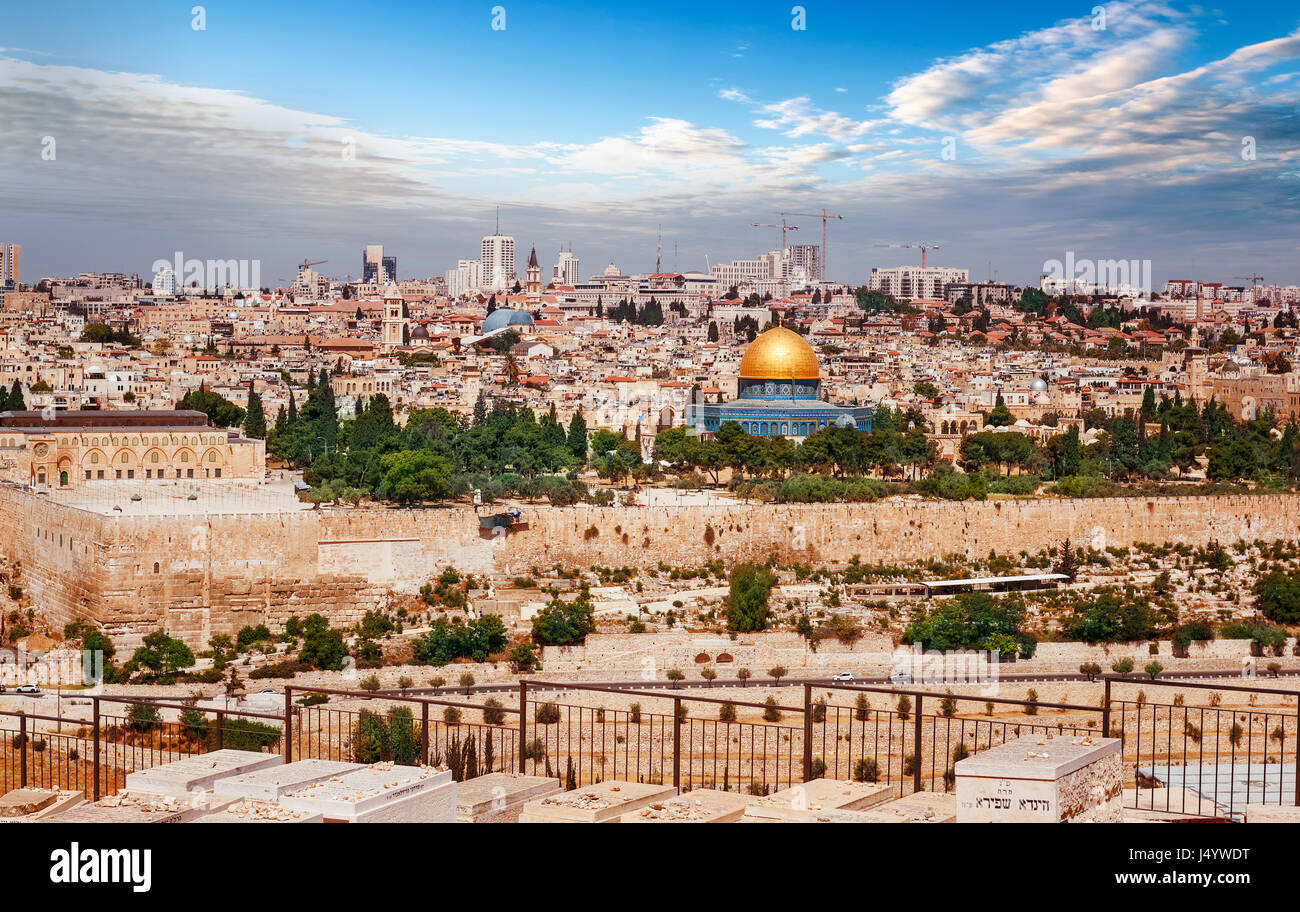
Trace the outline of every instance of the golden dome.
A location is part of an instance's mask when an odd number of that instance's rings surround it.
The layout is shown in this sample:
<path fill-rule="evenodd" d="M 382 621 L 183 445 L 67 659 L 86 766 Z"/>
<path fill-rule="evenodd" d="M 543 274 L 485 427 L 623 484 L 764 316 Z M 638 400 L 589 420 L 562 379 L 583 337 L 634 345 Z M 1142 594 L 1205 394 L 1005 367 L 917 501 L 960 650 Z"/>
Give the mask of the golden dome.
<path fill-rule="evenodd" d="M 807 341 L 797 333 L 782 326 L 776 326 L 759 335 L 748 347 L 740 363 L 739 375 L 740 379 L 819 380 L 819 367 L 815 353 Z"/>

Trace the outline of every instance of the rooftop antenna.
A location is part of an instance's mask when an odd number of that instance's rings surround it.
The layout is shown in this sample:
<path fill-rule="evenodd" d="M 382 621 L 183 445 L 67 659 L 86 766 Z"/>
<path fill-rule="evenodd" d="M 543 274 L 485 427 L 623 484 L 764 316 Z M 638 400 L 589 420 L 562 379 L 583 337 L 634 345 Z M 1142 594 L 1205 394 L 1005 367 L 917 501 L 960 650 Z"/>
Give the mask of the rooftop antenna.
<path fill-rule="evenodd" d="M 499 237 L 499 203 L 496 208 L 496 223 L 495 232 Z"/>
<path fill-rule="evenodd" d="M 658 274 L 661 272 L 662 236 L 661 225 L 659 225 L 658 229 L 657 252 L 655 273 Z"/>

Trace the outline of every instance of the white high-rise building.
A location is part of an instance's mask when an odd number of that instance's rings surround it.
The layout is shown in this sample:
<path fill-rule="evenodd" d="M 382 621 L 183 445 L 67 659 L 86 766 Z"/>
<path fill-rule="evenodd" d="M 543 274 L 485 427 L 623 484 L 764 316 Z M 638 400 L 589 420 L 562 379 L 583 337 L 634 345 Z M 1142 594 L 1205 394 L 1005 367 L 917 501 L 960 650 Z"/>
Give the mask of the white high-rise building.
<path fill-rule="evenodd" d="M 10 285 L 17 286 L 20 282 L 20 263 L 21 245 L 0 242 L 0 286 Z"/>
<path fill-rule="evenodd" d="M 171 267 L 166 265 L 153 275 L 152 286 L 154 296 L 175 296 L 177 292 L 177 276 Z"/>
<path fill-rule="evenodd" d="M 902 266 L 893 268 L 872 268 L 868 285 L 869 289 L 902 299 L 910 300 L 921 299 L 944 300 L 946 285 L 953 283 L 967 283 L 969 279 L 968 270 L 944 267 L 923 267 Z"/>
<path fill-rule="evenodd" d="M 447 289 L 447 293 L 450 297 L 457 298 L 463 295 L 476 292 L 482 287 L 482 263 L 478 260 L 460 259 L 456 268 L 445 272 L 445 278 Z"/>
<path fill-rule="evenodd" d="M 483 236 L 481 247 L 482 290 L 492 292 L 506 291 L 512 287 L 516 279 L 515 239 L 511 236 L 499 235 Z"/>
<path fill-rule="evenodd" d="M 580 281 L 579 260 L 571 251 L 561 251 L 558 256 L 558 261 L 553 268 L 553 280 L 556 284 L 567 285 L 575 285 Z"/>

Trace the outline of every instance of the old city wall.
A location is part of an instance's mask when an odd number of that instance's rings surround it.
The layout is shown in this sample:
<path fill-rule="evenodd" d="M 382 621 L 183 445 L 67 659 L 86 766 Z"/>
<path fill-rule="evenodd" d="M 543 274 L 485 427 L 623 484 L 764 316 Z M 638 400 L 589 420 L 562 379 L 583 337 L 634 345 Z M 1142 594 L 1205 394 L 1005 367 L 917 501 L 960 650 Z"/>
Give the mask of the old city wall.
<path fill-rule="evenodd" d="M 0 488 L 0 549 L 11 563 L 20 560 L 22 584 L 34 603 L 56 624 L 81 615 L 97 620 L 127 643 L 160 625 L 195 644 L 250 623 L 278 624 L 288 617 L 317 611 L 347 623 L 397 593 L 411 593 L 447 565 L 478 574 L 514 575 L 538 566 L 699 566 L 708 560 L 761 560 L 772 554 L 806 563 L 846 561 L 855 555 L 869 563 L 898 563 L 945 555 L 1032 552 L 1069 537 L 1078 544 L 1099 547 L 1170 541 L 1195 544 L 1300 537 L 1300 497 L 1290 495 L 1088 500 L 1009 500 L 963 503 L 900 500 L 862 505 L 736 505 L 658 509 L 627 507 L 524 507 L 528 528 L 484 539 L 471 507 L 330 509 L 256 514 L 145 516 L 102 515 L 62 506 L 14 489 Z"/>

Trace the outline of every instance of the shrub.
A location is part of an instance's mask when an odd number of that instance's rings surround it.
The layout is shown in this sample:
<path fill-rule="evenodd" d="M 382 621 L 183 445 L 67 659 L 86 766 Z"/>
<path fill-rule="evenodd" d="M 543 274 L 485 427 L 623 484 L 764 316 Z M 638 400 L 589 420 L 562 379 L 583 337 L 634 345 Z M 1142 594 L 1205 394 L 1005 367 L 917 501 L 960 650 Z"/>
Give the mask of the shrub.
<path fill-rule="evenodd" d="M 770 722 L 776 722 L 780 720 L 781 716 L 780 712 L 777 708 L 776 699 L 772 696 L 768 696 L 765 702 L 765 708 L 763 712 L 763 720 Z"/>
<path fill-rule="evenodd" d="M 641 707 L 639 703 L 634 703 L 630 705 L 629 720 L 631 724 L 641 724 Z"/>
<path fill-rule="evenodd" d="M 725 702 L 719 706 L 719 720 L 725 722 L 731 723 L 736 721 L 737 717 L 736 709 L 733 703 L 729 702 Z"/>
<path fill-rule="evenodd" d="M 873 783 L 878 782 L 880 778 L 880 768 L 878 762 L 875 758 L 861 758 L 855 762 L 853 769 L 853 777 L 855 781 Z"/>
<path fill-rule="evenodd" d="M 443 718 L 445 723 L 449 725 L 459 725 L 461 721 L 461 712 L 459 708 L 451 706 L 444 707 Z"/>
<path fill-rule="evenodd" d="M 534 714 L 534 722 L 545 725 L 556 724 L 560 721 L 561 713 L 557 704 L 553 702 L 544 702 L 536 706 Z"/>
<path fill-rule="evenodd" d="M 505 713 L 501 703 L 497 698 L 489 698 L 484 702 L 483 715 L 483 719 L 486 724 L 495 725 L 500 725 L 504 723 L 505 717 Z"/>
<path fill-rule="evenodd" d="M 1111 666 L 1113 671 L 1118 674 L 1128 674 L 1134 669 L 1134 660 L 1130 657 L 1122 657 L 1113 662 Z"/>
<path fill-rule="evenodd" d="M 1163 665 L 1157 661 L 1152 661 L 1145 666 L 1144 669 L 1150 680 L 1154 681 L 1163 670 Z"/>
<path fill-rule="evenodd" d="M 1093 682 L 1102 672 L 1102 668 L 1097 662 L 1088 662 L 1080 665 L 1079 668 L 1080 673 L 1086 676 L 1088 681 Z"/>
<path fill-rule="evenodd" d="M 1033 716 L 1037 715 L 1038 711 L 1037 703 L 1039 698 L 1039 695 L 1036 689 L 1030 688 L 1027 692 L 1026 699 L 1029 705 L 1024 706 L 1024 711 L 1026 715 Z"/>
<path fill-rule="evenodd" d="M 375 692 L 379 691 L 381 686 L 378 677 L 372 674 L 362 679 L 359 684 L 360 689 L 367 692 Z"/>
<path fill-rule="evenodd" d="M 859 693 L 855 701 L 855 706 L 854 717 L 856 721 L 867 721 L 869 717 L 869 712 L 870 706 L 868 698 L 865 693 Z"/>

